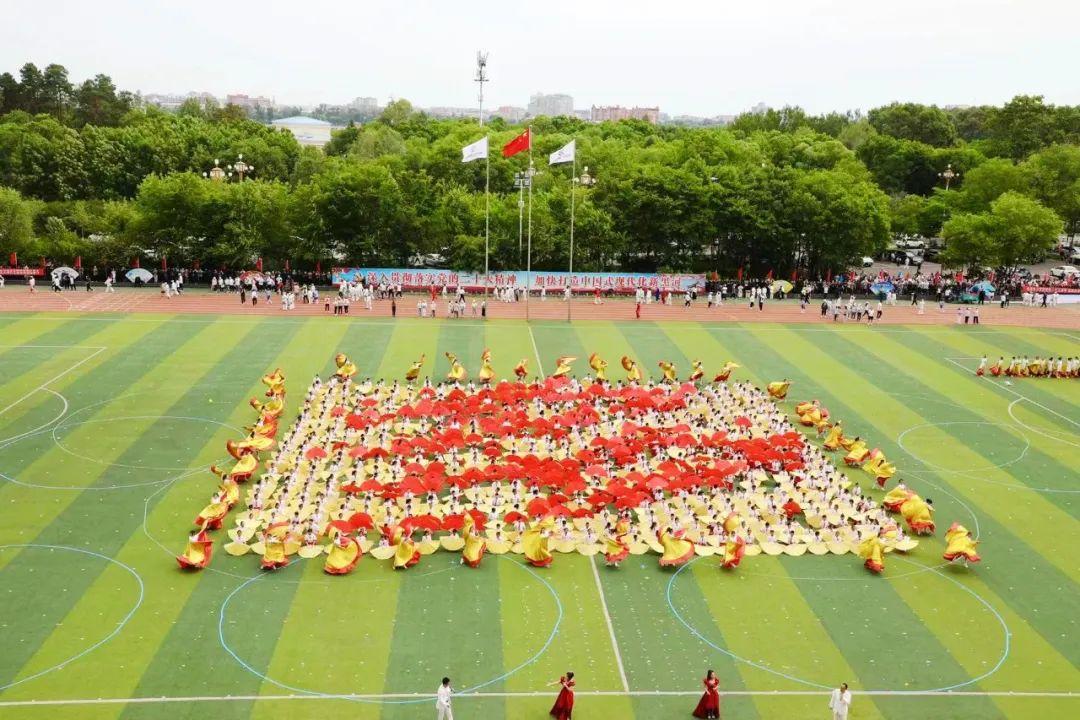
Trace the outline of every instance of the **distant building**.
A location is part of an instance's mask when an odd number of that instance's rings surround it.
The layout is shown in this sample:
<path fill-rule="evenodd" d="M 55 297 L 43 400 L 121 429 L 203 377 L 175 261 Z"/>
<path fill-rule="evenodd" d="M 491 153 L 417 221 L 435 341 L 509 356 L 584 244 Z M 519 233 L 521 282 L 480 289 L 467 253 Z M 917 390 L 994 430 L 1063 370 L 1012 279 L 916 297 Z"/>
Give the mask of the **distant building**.
<path fill-rule="evenodd" d="M 564 94 L 550 94 L 536 93 L 530 97 L 527 112 L 529 116 L 571 116 L 574 111 L 572 96 Z"/>
<path fill-rule="evenodd" d="M 226 104 L 239 106 L 249 110 L 254 110 L 260 108 L 268 109 L 274 107 L 274 103 L 272 99 L 262 96 L 252 97 L 245 94 L 230 94 L 226 96 Z"/>
<path fill-rule="evenodd" d="M 766 113 L 770 108 L 765 102 L 760 102 L 753 106 L 749 111 L 749 113 L 758 115 L 762 115 Z"/>
<path fill-rule="evenodd" d="M 659 107 L 637 107 L 627 108 L 620 106 L 592 106 L 590 115 L 590 119 L 594 122 L 617 121 L 631 119 L 644 120 L 653 124 L 659 123 L 660 117 Z"/>
<path fill-rule="evenodd" d="M 372 97 L 357 97 L 349 105 L 350 109 L 364 114 L 373 115 L 377 114 L 380 110 L 377 98 Z"/>
<path fill-rule="evenodd" d="M 301 145 L 321 147 L 331 140 L 331 123 L 306 116 L 293 116 L 272 121 L 271 126 L 290 131 Z"/>
<path fill-rule="evenodd" d="M 509 123 L 517 123 L 525 119 L 527 113 L 527 109 L 522 107 L 504 105 L 490 112 L 491 117 L 501 117 Z"/>
<path fill-rule="evenodd" d="M 463 107 L 441 106 L 429 107 L 424 109 L 427 114 L 435 118 L 453 118 L 474 117 L 478 116 L 479 111 L 479 107 Z"/>
<path fill-rule="evenodd" d="M 166 110 L 177 110 L 185 101 L 193 99 L 198 100 L 201 105 L 205 106 L 208 102 L 217 104 L 218 100 L 213 94 L 206 92 L 190 92 L 183 94 L 167 94 L 151 93 L 144 96 L 143 100 L 148 105 L 153 105 Z"/>

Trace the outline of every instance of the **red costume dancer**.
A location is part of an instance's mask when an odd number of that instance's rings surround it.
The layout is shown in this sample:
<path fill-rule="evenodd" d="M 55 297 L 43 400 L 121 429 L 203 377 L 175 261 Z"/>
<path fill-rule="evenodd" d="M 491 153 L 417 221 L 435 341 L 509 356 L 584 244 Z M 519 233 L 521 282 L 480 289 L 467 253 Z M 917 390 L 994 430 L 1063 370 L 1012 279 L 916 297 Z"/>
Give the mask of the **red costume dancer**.
<path fill-rule="evenodd" d="M 555 703 L 550 711 L 550 715 L 558 720 L 571 720 L 574 703 L 574 693 L 573 689 L 575 685 L 574 676 L 574 672 L 567 672 L 567 674 L 559 679 L 558 683 L 562 686 Z"/>
<path fill-rule="evenodd" d="M 720 696 L 718 690 L 718 686 L 719 682 L 715 675 L 714 671 L 710 669 L 703 681 L 705 691 L 693 713 L 693 717 L 704 719 L 718 719 L 720 716 Z"/>

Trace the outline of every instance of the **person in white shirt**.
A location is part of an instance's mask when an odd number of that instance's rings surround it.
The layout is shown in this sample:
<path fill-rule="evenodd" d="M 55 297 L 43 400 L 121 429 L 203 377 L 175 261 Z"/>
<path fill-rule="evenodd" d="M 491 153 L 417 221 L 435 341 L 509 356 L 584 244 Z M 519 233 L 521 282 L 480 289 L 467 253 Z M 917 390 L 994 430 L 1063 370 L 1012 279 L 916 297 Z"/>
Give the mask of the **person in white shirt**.
<path fill-rule="evenodd" d="M 848 716 L 848 712 L 852 701 L 852 695 L 848 687 L 847 683 L 841 683 L 840 687 L 833 690 L 830 698 L 829 707 L 832 711 L 833 720 L 847 720 Z"/>
<path fill-rule="evenodd" d="M 449 677 L 444 677 L 441 684 L 437 690 L 436 698 L 437 720 L 453 720 L 451 705 L 452 690 Z"/>

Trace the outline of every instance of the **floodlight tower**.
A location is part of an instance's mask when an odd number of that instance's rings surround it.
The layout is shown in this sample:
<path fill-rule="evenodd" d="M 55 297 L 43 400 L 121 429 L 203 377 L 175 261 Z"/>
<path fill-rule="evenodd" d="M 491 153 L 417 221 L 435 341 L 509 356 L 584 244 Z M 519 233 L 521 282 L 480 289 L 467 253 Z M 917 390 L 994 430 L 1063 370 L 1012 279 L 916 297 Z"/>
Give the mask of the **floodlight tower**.
<path fill-rule="evenodd" d="M 479 85 L 479 125 L 482 127 L 484 123 L 483 108 L 483 93 L 484 83 L 488 82 L 487 70 L 488 52 L 478 51 L 476 61 L 476 74 L 474 79 Z"/>

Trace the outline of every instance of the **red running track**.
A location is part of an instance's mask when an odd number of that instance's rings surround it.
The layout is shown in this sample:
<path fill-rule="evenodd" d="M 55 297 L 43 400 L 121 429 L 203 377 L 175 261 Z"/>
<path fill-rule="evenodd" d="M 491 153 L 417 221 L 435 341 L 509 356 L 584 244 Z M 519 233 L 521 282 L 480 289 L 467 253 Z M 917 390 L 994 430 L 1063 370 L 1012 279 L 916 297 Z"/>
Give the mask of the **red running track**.
<path fill-rule="evenodd" d="M 31 294 L 26 286 L 10 287 L 0 290 L 0 312 L 139 313 L 216 314 L 246 316 L 301 316 L 332 315 L 323 304 L 304 304 L 298 301 L 293 311 L 283 311 L 276 295 L 270 305 L 260 300 L 258 306 L 240 305 L 238 293 L 224 294 L 197 289 L 169 299 L 152 289 L 120 289 L 111 294 L 100 287 L 89 293 L 82 289 L 57 293 L 45 288 Z M 832 319 L 820 317 L 820 300 L 811 304 L 801 313 L 797 300 L 767 301 L 763 310 L 750 309 L 747 303 L 727 301 L 720 307 L 707 308 L 701 300 L 684 309 L 681 302 L 668 306 L 656 304 L 642 305 L 641 320 L 662 322 L 685 321 L 807 323 L 832 323 Z M 1080 330 L 1080 303 L 1048 308 L 1028 307 L 1016 303 L 1004 310 L 996 304 L 980 305 L 980 325 L 1021 326 L 1073 330 Z M 526 319 L 549 320 L 567 320 L 568 304 L 560 299 L 533 299 L 528 303 L 488 302 L 488 317 L 494 319 Z M 922 316 L 908 303 L 886 306 L 880 324 L 947 325 L 956 323 L 958 305 L 946 305 L 943 312 L 929 300 Z M 635 303 L 628 299 L 609 299 L 598 305 L 591 298 L 576 298 L 568 305 L 573 320 L 635 321 Z M 390 301 L 381 300 L 374 303 L 372 311 L 365 310 L 362 302 L 351 303 L 348 318 L 390 317 Z M 425 295 L 407 295 L 398 302 L 398 317 L 418 317 L 417 304 Z M 445 317 L 448 304 L 440 297 L 437 302 L 438 317 Z M 470 298 L 465 319 L 473 318 Z"/>

